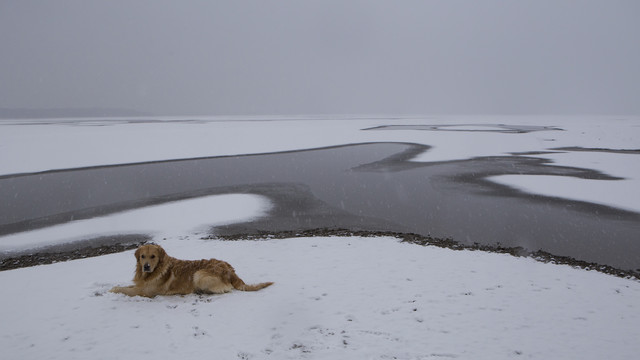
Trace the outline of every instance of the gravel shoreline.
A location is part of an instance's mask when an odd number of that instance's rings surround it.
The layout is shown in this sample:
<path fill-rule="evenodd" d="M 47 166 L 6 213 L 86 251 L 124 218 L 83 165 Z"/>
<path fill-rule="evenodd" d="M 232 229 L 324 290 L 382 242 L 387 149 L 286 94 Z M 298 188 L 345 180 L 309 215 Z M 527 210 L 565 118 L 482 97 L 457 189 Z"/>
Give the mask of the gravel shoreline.
<path fill-rule="evenodd" d="M 373 237 L 388 236 L 397 238 L 404 242 L 425 246 L 433 246 L 455 250 L 461 250 L 482 251 L 496 253 L 507 254 L 518 257 L 529 257 L 541 262 L 570 266 L 590 271 L 596 271 L 618 277 L 640 280 L 640 269 L 634 270 L 625 270 L 606 265 L 580 260 L 567 256 L 558 256 L 541 250 L 531 251 L 521 247 L 506 247 L 499 245 L 485 245 L 476 243 L 471 245 L 462 244 L 451 239 L 443 239 L 411 233 L 405 233 L 382 231 L 354 231 L 346 229 L 331 229 L 326 228 L 300 231 L 266 232 L 259 232 L 255 234 L 215 235 L 207 237 L 211 239 L 234 240 L 254 240 L 322 236 L 344 236 Z"/>
<path fill-rule="evenodd" d="M 81 241 L 58 245 L 49 246 L 31 251 L 26 251 L 9 254 L 0 254 L 0 271 L 22 268 L 68 261 L 87 258 L 122 252 L 134 249 L 145 243 L 150 242 L 151 237 L 144 235 L 118 235 L 116 236 L 105 236 Z"/>
<path fill-rule="evenodd" d="M 397 238 L 404 242 L 425 246 L 433 246 L 455 250 L 462 250 L 481 251 L 506 254 L 518 257 L 528 257 L 541 262 L 566 265 L 590 271 L 596 271 L 618 277 L 640 280 L 640 270 L 624 270 L 605 265 L 578 260 L 567 256 L 557 256 L 541 250 L 532 251 L 519 247 L 504 247 L 500 245 L 488 245 L 476 244 L 468 245 L 459 243 L 451 239 L 442 239 L 410 233 L 403 233 L 383 231 L 354 231 L 345 229 L 320 228 L 310 230 L 269 232 L 259 231 L 251 234 L 211 235 L 201 239 L 233 241 L 238 240 L 263 240 L 305 237 L 348 237 L 352 236 L 363 237 L 375 237 L 388 236 Z M 134 249 L 143 244 L 150 242 L 150 238 L 146 236 L 129 236 L 127 237 L 99 238 L 97 244 L 77 247 L 51 247 L 35 253 L 25 253 L 0 259 L 0 271 L 8 270 L 86 258 L 127 251 Z"/>

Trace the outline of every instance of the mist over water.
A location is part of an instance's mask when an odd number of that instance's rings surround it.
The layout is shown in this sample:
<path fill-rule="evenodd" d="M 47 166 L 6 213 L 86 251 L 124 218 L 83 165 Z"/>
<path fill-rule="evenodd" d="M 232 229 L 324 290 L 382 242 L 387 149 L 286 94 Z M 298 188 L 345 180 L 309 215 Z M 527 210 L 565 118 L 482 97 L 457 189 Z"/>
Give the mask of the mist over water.
<path fill-rule="evenodd" d="M 68 109 L 68 114 L 78 113 L 75 109 L 111 109 L 110 117 L 122 112 L 170 115 L 377 114 L 640 114 L 640 72 L 637 65 L 640 61 L 640 3 L 636 1 L 495 0 L 419 1 L 255 1 L 227 2 L 123 1 L 93 2 L 63 0 L 52 2 L 5 1 L 0 6 L 0 109 Z"/>

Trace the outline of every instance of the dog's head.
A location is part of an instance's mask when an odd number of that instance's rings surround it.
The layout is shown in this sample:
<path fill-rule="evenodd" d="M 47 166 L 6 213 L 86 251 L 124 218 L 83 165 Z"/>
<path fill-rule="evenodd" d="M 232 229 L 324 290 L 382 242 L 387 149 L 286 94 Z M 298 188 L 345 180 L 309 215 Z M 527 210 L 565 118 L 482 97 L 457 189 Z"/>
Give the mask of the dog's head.
<path fill-rule="evenodd" d="M 135 253 L 135 256 L 137 260 L 137 268 L 138 272 L 145 273 L 153 273 L 159 266 L 163 261 L 166 255 L 166 253 L 163 248 L 158 245 L 144 245 L 138 248 Z"/>

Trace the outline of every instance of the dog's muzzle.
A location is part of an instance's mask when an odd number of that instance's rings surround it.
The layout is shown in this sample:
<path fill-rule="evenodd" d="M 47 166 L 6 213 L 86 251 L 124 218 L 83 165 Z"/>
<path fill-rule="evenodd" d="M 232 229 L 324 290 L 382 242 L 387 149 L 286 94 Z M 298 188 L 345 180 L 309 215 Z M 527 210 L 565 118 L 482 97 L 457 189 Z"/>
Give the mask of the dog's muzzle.
<path fill-rule="evenodd" d="M 151 272 L 151 268 L 149 264 L 147 263 L 148 264 L 144 264 L 143 267 L 143 272 Z"/>

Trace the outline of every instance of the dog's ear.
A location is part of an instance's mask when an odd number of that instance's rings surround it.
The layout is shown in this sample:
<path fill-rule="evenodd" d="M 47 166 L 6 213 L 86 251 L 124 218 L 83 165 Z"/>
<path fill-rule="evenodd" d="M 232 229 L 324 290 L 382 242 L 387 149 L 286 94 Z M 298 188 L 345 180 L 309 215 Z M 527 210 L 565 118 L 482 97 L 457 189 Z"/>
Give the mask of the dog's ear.
<path fill-rule="evenodd" d="M 161 246 L 157 246 L 159 261 L 159 262 L 163 262 L 166 256 L 167 256 L 166 252 Z"/>
<path fill-rule="evenodd" d="M 140 253 L 141 251 L 141 247 L 139 247 L 135 252 L 134 254 L 137 261 L 139 260 Z"/>

